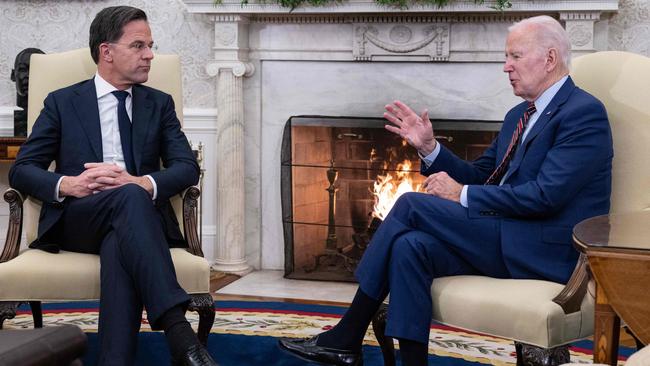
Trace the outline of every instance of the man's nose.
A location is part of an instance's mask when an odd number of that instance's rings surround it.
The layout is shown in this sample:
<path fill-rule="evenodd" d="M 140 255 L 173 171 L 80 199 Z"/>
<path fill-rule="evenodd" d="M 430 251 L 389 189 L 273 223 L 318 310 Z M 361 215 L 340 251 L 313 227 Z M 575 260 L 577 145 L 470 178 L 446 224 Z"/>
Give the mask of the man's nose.
<path fill-rule="evenodd" d="M 148 59 L 150 60 L 154 58 L 154 54 L 152 48 L 148 47 L 146 47 L 142 54 L 142 58 L 144 59 Z"/>

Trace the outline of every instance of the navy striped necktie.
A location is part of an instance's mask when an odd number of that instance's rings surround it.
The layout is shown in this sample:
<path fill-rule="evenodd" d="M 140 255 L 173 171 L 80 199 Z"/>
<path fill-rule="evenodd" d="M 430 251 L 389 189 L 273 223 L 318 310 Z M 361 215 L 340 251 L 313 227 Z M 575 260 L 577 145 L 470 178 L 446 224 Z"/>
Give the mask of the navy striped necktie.
<path fill-rule="evenodd" d="M 536 108 L 534 102 L 529 102 L 527 109 L 519 120 L 514 131 L 508 148 L 501 162 L 485 182 L 485 185 L 490 185 L 499 184 L 501 180 L 507 171 L 510 162 L 514 156 L 522 135 L 525 130 L 531 115 L 536 112 Z"/>
<path fill-rule="evenodd" d="M 129 92 L 116 90 L 111 93 L 117 98 L 118 102 L 117 110 L 118 114 L 118 120 L 121 143 L 126 169 L 129 174 L 136 175 L 134 156 L 132 146 L 132 134 L 131 130 L 132 124 L 127 112 L 125 102 Z"/>

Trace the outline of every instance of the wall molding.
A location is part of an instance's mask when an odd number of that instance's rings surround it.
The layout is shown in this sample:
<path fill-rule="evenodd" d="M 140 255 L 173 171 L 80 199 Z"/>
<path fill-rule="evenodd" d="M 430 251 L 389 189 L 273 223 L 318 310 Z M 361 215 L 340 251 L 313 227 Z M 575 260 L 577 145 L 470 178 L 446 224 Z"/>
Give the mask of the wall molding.
<path fill-rule="evenodd" d="M 13 136 L 13 111 L 18 108 L 11 106 L 12 107 L 2 106 L 0 109 L 0 136 Z"/>
<path fill-rule="evenodd" d="M 216 133 L 217 129 L 217 120 L 218 112 L 216 108 L 183 108 L 183 130 L 187 132 L 196 133 Z"/>
<path fill-rule="evenodd" d="M 201 236 L 202 240 L 202 247 L 205 256 L 208 261 L 211 267 L 215 263 L 215 256 L 213 252 L 216 245 L 216 240 L 217 230 L 216 225 L 208 225 L 204 224 L 202 230 Z"/>
<path fill-rule="evenodd" d="M 513 23 L 521 20 L 529 16 L 529 14 L 520 14 L 499 13 L 495 14 L 446 14 L 441 15 L 417 14 L 385 14 L 367 15 L 345 14 L 264 14 L 255 15 L 251 19 L 251 23 L 278 24 L 338 24 L 361 23 L 413 23 L 417 24 L 440 23 L 446 22 L 455 23 L 478 22 L 502 22 Z"/>
<path fill-rule="evenodd" d="M 183 130 L 187 132 L 196 133 L 216 133 L 217 129 L 217 118 L 218 114 L 216 108 L 183 108 Z M 16 108 L 12 106 L 0 106 L 0 136 L 13 136 L 13 112 Z"/>

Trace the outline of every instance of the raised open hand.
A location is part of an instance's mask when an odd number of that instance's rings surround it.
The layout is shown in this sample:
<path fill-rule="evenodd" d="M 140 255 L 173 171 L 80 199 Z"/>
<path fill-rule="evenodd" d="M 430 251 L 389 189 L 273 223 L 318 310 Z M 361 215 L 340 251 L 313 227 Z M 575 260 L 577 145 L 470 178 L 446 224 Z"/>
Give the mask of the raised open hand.
<path fill-rule="evenodd" d="M 432 126 L 428 116 L 428 111 L 424 110 L 420 116 L 419 116 L 409 107 L 400 101 L 396 101 L 392 104 L 385 105 L 386 111 L 383 116 L 392 123 L 385 126 L 387 130 L 401 136 L 423 156 L 429 155 L 436 147 L 436 143 Z"/>

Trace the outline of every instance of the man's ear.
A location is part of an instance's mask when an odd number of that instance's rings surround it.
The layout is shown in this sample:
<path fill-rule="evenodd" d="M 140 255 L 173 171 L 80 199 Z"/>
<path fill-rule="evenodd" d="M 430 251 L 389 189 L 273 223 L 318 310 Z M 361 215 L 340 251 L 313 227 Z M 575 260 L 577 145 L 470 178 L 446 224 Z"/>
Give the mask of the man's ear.
<path fill-rule="evenodd" d="M 547 72 L 551 72 L 556 69 L 557 65 L 559 61 L 559 57 L 558 50 L 555 48 L 550 48 L 547 53 L 546 58 L 546 70 Z"/>
<path fill-rule="evenodd" d="M 109 63 L 112 62 L 112 55 L 111 50 L 108 43 L 103 43 L 99 45 L 99 59 Z"/>
<path fill-rule="evenodd" d="M 10 78 L 12 82 L 15 82 L 16 80 L 15 74 L 15 70 L 13 68 L 11 71 Z"/>

